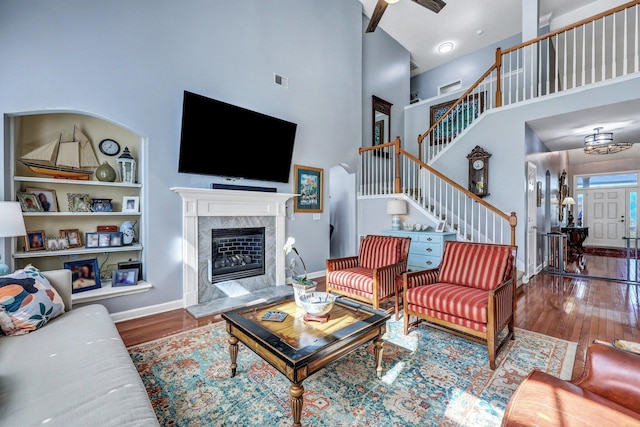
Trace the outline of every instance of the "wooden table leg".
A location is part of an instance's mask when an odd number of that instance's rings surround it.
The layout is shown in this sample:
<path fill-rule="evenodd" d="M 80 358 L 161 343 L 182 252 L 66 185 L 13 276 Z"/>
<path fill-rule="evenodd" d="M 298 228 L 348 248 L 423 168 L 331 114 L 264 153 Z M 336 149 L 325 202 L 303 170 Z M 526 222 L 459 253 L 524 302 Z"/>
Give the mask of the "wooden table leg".
<path fill-rule="evenodd" d="M 303 402 L 303 398 L 304 388 L 301 383 L 292 383 L 289 389 L 291 407 L 293 418 L 293 427 L 301 427 L 301 418 Z"/>
<path fill-rule="evenodd" d="M 382 363 L 383 351 L 382 347 L 384 342 L 380 335 L 373 340 L 374 346 L 374 355 L 376 362 L 376 373 L 378 378 L 382 378 Z"/>
<path fill-rule="evenodd" d="M 237 365 L 238 344 L 238 340 L 235 336 L 230 335 L 228 339 L 229 345 L 229 352 L 231 360 L 231 377 L 234 377 L 236 373 Z"/>

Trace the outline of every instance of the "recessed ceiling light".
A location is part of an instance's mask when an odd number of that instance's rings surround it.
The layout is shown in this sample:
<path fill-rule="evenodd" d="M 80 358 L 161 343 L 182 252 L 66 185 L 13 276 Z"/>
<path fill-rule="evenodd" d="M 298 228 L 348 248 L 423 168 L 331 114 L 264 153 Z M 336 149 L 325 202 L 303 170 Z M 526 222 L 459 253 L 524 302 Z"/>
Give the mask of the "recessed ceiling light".
<path fill-rule="evenodd" d="M 484 30 L 483 29 L 479 29 L 476 31 L 477 35 L 480 35 L 484 33 Z"/>
<path fill-rule="evenodd" d="M 452 50 L 454 46 L 452 42 L 444 42 L 437 47 L 438 52 L 442 54 L 447 53 Z"/>
<path fill-rule="evenodd" d="M 396 3 L 400 0 L 384 0 L 387 2 L 385 3 L 392 4 Z"/>

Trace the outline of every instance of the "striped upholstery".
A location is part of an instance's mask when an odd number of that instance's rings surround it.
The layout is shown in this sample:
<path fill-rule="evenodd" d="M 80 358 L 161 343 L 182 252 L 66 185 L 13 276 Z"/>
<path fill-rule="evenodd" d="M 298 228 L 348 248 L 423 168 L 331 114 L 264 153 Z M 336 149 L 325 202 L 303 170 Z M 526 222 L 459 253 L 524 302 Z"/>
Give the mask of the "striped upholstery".
<path fill-rule="evenodd" d="M 401 260 L 401 240 L 392 237 L 380 238 L 372 236 L 368 236 L 362 241 L 359 256 L 359 263 L 360 267 L 372 269 L 387 265 L 396 264 Z"/>
<path fill-rule="evenodd" d="M 509 266 L 511 255 L 511 247 L 504 245 L 500 245 L 450 241 L 446 241 L 443 258 L 440 267 L 440 274 L 438 280 L 440 282 L 486 290 L 494 289 L 502 282 L 507 270 L 511 271 Z"/>
<path fill-rule="evenodd" d="M 415 306 L 410 306 L 412 313 L 424 316 L 427 316 L 445 321 L 451 324 L 471 329 L 482 333 L 486 333 L 487 329 L 487 323 L 480 323 L 461 317 L 455 316 L 450 314 L 440 313 L 425 307 Z"/>
<path fill-rule="evenodd" d="M 487 324 L 487 314 L 488 298 L 487 291 L 476 289 L 445 283 L 436 283 L 431 285 L 412 288 L 407 290 L 406 297 L 410 304 L 410 308 L 415 309 L 418 307 L 427 307 L 432 310 L 433 316 L 438 317 L 442 317 L 440 313 L 444 315 L 450 315 L 466 319 L 475 322 L 483 324 Z"/>
<path fill-rule="evenodd" d="M 327 277 L 327 281 L 333 284 L 337 288 L 347 286 L 350 291 L 361 294 L 366 294 L 371 297 L 373 286 L 373 270 L 368 268 L 358 267 L 351 268 L 329 272 Z"/>

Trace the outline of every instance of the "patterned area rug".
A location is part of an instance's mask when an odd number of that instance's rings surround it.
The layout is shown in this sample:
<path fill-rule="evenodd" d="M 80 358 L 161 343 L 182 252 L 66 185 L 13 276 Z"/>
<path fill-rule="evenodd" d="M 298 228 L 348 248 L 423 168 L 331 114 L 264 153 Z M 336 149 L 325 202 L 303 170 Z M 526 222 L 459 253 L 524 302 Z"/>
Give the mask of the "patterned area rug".
<path fill-rule="evenodd" d="M 571 378 L 577 344 L 516 328 L 516 336 L 498 356 L 496 371 L 490 371 L 486 348 L 479 344 L 422 325 L 411 329 L 409 335 L 403 336 L 402 321 L 389 320 L 384 347 L 384 373 L 381 379 L 376 378 L 372 344 L 363 346 L 323 369 L 304 381 L 304 397 L 302 425 L 310 426 L 499 426 L 506 404 L 519 383 L 535 367 L 565 379 Z M 129 352 L 144 382 L 161 425 L 170 426 L 290 426 L 292 421 L 288 397 L 289 381 L 240 342 L 236 377 L 230 378 L 228 346 L 224 321 L 187 332 L 129 348 Z"/>

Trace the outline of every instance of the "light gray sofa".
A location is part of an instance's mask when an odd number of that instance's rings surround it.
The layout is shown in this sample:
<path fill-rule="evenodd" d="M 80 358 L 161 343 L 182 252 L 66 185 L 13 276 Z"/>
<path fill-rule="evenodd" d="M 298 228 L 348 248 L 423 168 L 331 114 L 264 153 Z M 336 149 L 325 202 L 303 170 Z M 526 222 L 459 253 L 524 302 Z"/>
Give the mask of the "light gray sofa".
<path fill-rule="evenodd" d="M 105 307 L 96 303 L 71 310 L 71 270 L 56 270 L 42 272 L 64 300 L 66 311 L 39 329 L 21 336 L 5 336 L 0 333 L 0 426 L 65 426 L 159 426 L 158 422 L 143 384 L 113 321 Z"/>

